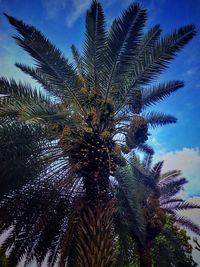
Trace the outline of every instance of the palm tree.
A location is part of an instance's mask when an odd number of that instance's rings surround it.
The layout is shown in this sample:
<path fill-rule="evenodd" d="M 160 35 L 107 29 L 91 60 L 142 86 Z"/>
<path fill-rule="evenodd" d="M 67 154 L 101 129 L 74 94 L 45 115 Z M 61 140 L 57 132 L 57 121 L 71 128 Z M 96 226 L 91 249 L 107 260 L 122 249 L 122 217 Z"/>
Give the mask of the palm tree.
<path fill-rule="evenodd" d="M 166 221 L 167 215 L 172 216 L 175 223 L 188 229 L 199 235 L 200 235 L 200 227 L 190 220 L 190 219 L 180 215 L 179 211 L 190 209 L 200 208 L 199 205 L 186 201 L 181 198 L 176 196 L 187 182 L 185 178 L 181 177 L 181 172 L 177 170 L 169 171 L 165 173 L 161 174 L 163 162 L 158 162 L 152 168 L 152 156 L 147 155 L 143 161 L 134 155 L 130 160 L 130 163 L 116 172 L 116 178 L 118 182 L 113 185 L 113 191 L 118 201 L 118 208 L 115 215 L 115 228 L 121 244 L 121 260 L 123 263 L 123 257 L 127 255 L 124 250 L 129 251 L 131 244 L 129 240 L 129 236 L 137 243 L 140 265 L 142 267 L 148 267 L 152 266 L 152 254 L 153 243 L 155 239 L 161 232 Z"/>
<path fill-rule="evenodd" d="M 75 46 L 71 46 L 75 63 L 70 63 L 61 52 L 38 30 L 11 16 L 5 14 L 11 25 L 15 27 L 19 34 L 13 37 L 19 45 L 36 61 L 33 67 L 16 62 L 17 67 L 37 81 L 44 89 L 40 91 L 27 84 L 3 77 L 0 80 L 0 94 L 2 94 L 0 106 L 1 128 L 0 134 L 6 138 L 6 144 L 0 141 L 2 168 L 0 179 L 4 185 L 2 194 L 4 195 L 0 205 L 0 227 L 1 233 L 12 226 L 10 234 L 2 246 L 2 253 L 10 249 L 10 259 L 15 264 L 26 254 L 26 264 L 35 258 L 39 266 L 49 252 L 48 266 L 53 266 L 59 256 L 59 266 L 65 266 L 66 262 L 71 266 L 110 266 L 113 260 L 113 233 L 112 222 L 114 203 L 110 188 L 109 176 L 114 174 L 117 167 L 125 164 L 123 153 L 135 148 L 150 152 L 151 148 L 146 144 L 149 125 L 156 126 L 177 122 L 173 116 L 157 113 L 142 113 L 146 107 L 153 105 L 183 86 L 182 81 L 172 81 L 154 86 L 149 85 L 168 65 L 178 52 L 192 39 L 196 32 L 192 24 L 176 30 L 168 36 L 160 38 L 160 26 L 156 25 L 145 34 L 143 30 L 146 20 L 146 10 L 138 4 L 131 4 L 113 23 L 110 29 L 106 29 L 104 13 L 100 3 L 93 1 L 86 15 L 86 30 L 83 54 L 79 53 Z M 10 171 L 11 159 L 14 164 L 13 174 Z"/>
<path fill-rule="evenodd" d="M 195 249 L 199 251 L 200 251 L 200 245 L 197 239 L 198 238 L 194 238 L 193 240 L 195 244 Z"/>
<path fill-rule="evenodd" d="M 189 209 L 191 209 L 200 208 L 199 204 L 192 203 L 179 197 L 179 195 L 178 195 L 188 181 L 183 177 L 180 176 L 182 172 L 175 170 L 174 171 L 170 171 L 165 173 L 161 175 L 160 179 L 161 179 L 158 184 L 159 185 L 160 195 L 159 202 L 160 200 L 160 206 L 170 215 L 175 219 L 176 224 L 177 224 L 197 234 L 198 235 L 200 235 L 200 227 L 194 223 L 188 218 L 180 214 L 179 211 L 183 211 Z"/>

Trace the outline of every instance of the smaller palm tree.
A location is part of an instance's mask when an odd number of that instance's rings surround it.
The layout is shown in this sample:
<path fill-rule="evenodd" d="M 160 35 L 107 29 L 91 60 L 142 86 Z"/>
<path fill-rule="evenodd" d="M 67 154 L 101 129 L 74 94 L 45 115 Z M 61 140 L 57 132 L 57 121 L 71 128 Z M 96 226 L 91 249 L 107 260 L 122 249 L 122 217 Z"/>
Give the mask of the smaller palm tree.
<path fill-rule="evenodd" d="M 176 224 L 177 224 L 197 234 L 198 235 L 200 235 L 200 230 L 199 226 L 194 223 L 188 218 L 180 214 L 180 211 L 188 210 L 193 209 L 200 208 L 200 206 L 199 205 L 186 200 L 183 200 L 179 195 L 180 192 L 188 181 L 183 177 L 181 177 L 181 172 L 177 170 L 173 170 L 175 171 L 170 171 L 165 173 L 160 176 L 160 180 L 158 184 L 160 192 L 160 205 L 168 214 L 173 216 L 175 220 Z"/>
<path fill-rule="evenodd" d="M 197 239 L 198 238 L 194 238 L 193 240 L 195 244 L 195 250 L 196 248 L 199 252 L 200 250 L 200 244 Z"/>
<path fill-rule="evenodd" d="M 148 267 L 152 266 L 152 258 L 151 253 L 153 242 L 162 230 L 165 223 L 167 214 L 171 215 L 176 223 L 200 235 L 200 227 L 190 220 L 190 219 L 180 215 L 178 211 L 190 209 L 200 208 L 200 206 L 177 197 L 176 196 L 187 182 L 185 178 L 181 177 L 181 172 L 176 170 L 171 171 L 161 174 L 163 162 L 159 162 L 152 167 L 152 156 L 148 156 L 141 162 L 138 157 L 134 156 L 128 165 L 118 170 L 116 177 L 118 184 L 113 184 L 113 189 L 118 202 L 118 208 L 115 217 L 115 227 L 121 243 L 122 245 L 122 250 L 121 254 L 125 253 L 123 247 L 127 249 L 127 240 L 129 240 L 128 236 L 132 236 L 132 240 L 136 241 L 140 258 L 140 267 Z"/>

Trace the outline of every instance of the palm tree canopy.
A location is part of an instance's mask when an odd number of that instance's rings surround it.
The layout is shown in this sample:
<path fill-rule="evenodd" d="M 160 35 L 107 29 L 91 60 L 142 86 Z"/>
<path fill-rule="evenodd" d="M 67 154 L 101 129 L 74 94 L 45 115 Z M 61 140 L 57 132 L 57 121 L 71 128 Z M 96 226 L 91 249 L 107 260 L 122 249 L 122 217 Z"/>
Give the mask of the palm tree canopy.
<path fill-rule="evenodd" d="M 149 128 L 169 123 L 173 123 L 177 120 L 172 116 L 159 113 L 142 113 L 145 108 L 154 104 L 163 99 L 183 86 L 183 81 L 172 81 L 157 85 L 152 87 L 151 83 L 162 72 L 181 49 L 192 39 L 196 32 L 194 25 L 189 25 L 180 28 L 166 36 L 160 37 L 161 30 L 158 24 L 144 34 L 144 28 L 147 17 L 147 11 L 139 4 L 133 3 L 117 18 L 113 22 L 110 29 L 106 28 L 104 12 L 99 2 L 93 1 L 86 15 L 86 29 L 83 53 L 79 52 L 76 47 L 72 46 L 74 62 L 70 63 L 63 53 L 37 29 L 12 16 L 5 14 L 10 24 L 16 29 L 17 33 L 14 37 L 16 43 L 26 51 L 34 60 L 34 66 L 30 66 L 20 63 L 16 63 L 17 67 L 34 79 L 42 86 L 43 90 L 36 89 L 27 84 L 3 77 L 0 78 L 0 116 L 1 123 L 0 128 L 0 154 L 3 164 L 1 168 L 0 179 L 5 196 L 0 203 L 0 233 L 12 226 L 12 232 L 2 246 L 3 251 L 11 249 L 11 260 L 17 262 L 26 254 L 28 263 L 34 256 L 40 264 L 50 250 L 49 266 L 53 266 L 58 255 L 62 256 L 60 266 L 64 266 L 65 261 L 73 247 L 75 229 L 71 229 L 70 220 L 77 222 L 81 202 L 110 199 L 109 176 L 114 174 L 117 168 L 125 165 L 123 152 L 128 152 L 134 148 L 152 152 L 151 148 L 146 144 Z M 16 163 L 12 173 L 9 168 L 10 160 Z M 20 187 L 19 191 L 11 191 L 16 186 Z M 120 141 L 116 140 L 120 134 Z M 67 241 L 68 246 L 63 246 Z M 18 206 L 16 211 L 16 202 Z"/>

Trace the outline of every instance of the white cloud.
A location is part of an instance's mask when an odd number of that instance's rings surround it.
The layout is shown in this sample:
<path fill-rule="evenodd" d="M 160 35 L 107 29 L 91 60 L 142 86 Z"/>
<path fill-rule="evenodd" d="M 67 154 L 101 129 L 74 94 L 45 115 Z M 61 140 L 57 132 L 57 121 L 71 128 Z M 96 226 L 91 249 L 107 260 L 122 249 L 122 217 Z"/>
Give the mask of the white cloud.
<path fill-rule="evenodd" d="M 46 11 L 46 12 L 47 19 L 53 19 L 58 18 L 58 16 L 62 13 L 60 12 L 64 12 L 66 16 L 65 22 L 67 27 L 71 27 L 76 22 L 78 18 L 84 14 L 90 5 L 92 1 L 93 0 L 56 0 L 58 1 L 52 0 L 43 0 L 43 5 Z M 118 3 L 118 0 L 101 0 L 100 2 L 102 3 L 104 8 L 107 8 Z M 156 5 L 155 0 L 151 0 L 148 4 L 148 5 L 144 3 L 144 6 L 152 12 L 152 10 L 158 12 L 158 7 L 156 7 Z M 119 4 L 123 7 L 121 8 L 128 8 L 126 7 L 134 1 L 131 0 L 125 0 Z M 161 2 L 166 1 L 164 0 L 160 0 Z M 111 19 L 107 18 L 108 22 Z"/>
<path fill-rule="evenodd" d="M 46 13 L 46 18 L 49 19 L 54 19 L 58 18 L 63 11 L 66 17 L 65 22 L 67 27 L 71 27 L 77 20 L 79 17 L 85 13 L 87 9 L 90 5 L 92 1 L 93 0 L 42 0 Z M 165 1 L 166 0 L 160 0 L 159 5 L 158 7 L 157 2 L 158 1 L 154 0 L 148 1 L 144 0 L 140 2 L 148 9 L 148 10 L 151 14 L 151 15 L 150 19 L 153 20 L 155 16 L 156 16 L 162 12 L 162 6 Z M 117 2 L 118 4 L 118 0 L 100 0 L 101 4 L 102 3 L 104 8 L 106 8 L 113 5 L 114 6 Z M 134 2 L 131 0 L 124 0 L 123 2 L 119 2 L 122 8 L 127 8 L 127 6 Z M 109 22 L 109 18 L 107 18 L 108 20 Z"/>
<path fill-rule="evenodd" d="M 153 148 L 156 153 L 157 157 L 158 155 L 162 155 L 168 152 L 167 145 L 166 143 L 160 142 L 160 140 L 165 140 L 164 135 L 165 137 L 165 132 L 163 128 L 160 127 L 160 128 L 151 129 L 150 131 L 150 135 L 148 139 L 148 144 Z"/>
<path fill-rule="evenodd" d="M 156 161 L 159 160 L 164 160 L 163 172 L 164 171 L 176 169 L 181 170 L 183 175 L 189 182 L 185 187 L 185 191 L 187 195 L 200 195 L 200 152 L 198 148 L 194 149 L 195 148 L 184 148 L 181 150 L 179 150 L 165 153 L 161 154 L 156 157 Z"/>
<path fill-rule="evenodd" d="M 190 77 L 190 78 L 195 75 L 199 72 L 199 67 L 195 66 L 197 67 L 193 67 L 189 69 L 186 71 L 186 75 Z"/>
<path fill-rule="evenodd" d="M 154 161 L 164 160 L 163 172 L 170 170 L 176 169 L 181 170 L 184 177 L 188 180 L 188 184 L 185 185 L 185 190 L 180 193 L 180 195 L 183 199 L 188 198 L 187 200 L 193 203 L 200 205 L 200 197 L 197 197 L 197 195 L 200 195 L 200 152 L 198 148 L 194 149 L 195 148 L 184 148 L 181 150 L 161 153 L 155 157 Z M 181 215 L 185 216 L 198 225 L 200 221 L 200 209 L 189 209 L 191 210 L 180 211 Z M 200 238 L 192 232 L 187 230 L 187 234 L 191 238 L 190 242 L 193 247 L 192 253 L 194 260 L 198 263 L 200 263 L 200 256 L 199 251 L 195 250 L 195 245 L 192 239 L 195 237 Z M 194 195 L 194 198 L 189 196 Z"/>
<path fill-rule="evenodd" d="M 44 7 L 46 11 L 47 18 L 50 19 L 56 18 L 59 14 L 61 10 L 66 8 L 67 4 L 67 1 L 65 0 L 44 0 L 43 3 Z"/>
<path fill-rule="evenodd" d="M 46 11 L 47 20 L 48 19 L 53 19 L 58 17 L 61 13 L 62 12 L 66 13 L 66 21 L 65 19 L 66 26 L 71 27 L 82 14 L 86 11 L 89 6 L 91 2 L 91 0 L 56 0 L 58 1 L 52 0 L 43 0 L 43 4 Z"/>
<path fill-rule="evenodd" d="M 68 15 L 66 19 L 66 25 L 69 27 L 71 27 L 78 18 L 86 11 L 89 6 L 91 2 L 91 0 L 73 0 L 72 3 L 72 9 L 70 13 Z"/>

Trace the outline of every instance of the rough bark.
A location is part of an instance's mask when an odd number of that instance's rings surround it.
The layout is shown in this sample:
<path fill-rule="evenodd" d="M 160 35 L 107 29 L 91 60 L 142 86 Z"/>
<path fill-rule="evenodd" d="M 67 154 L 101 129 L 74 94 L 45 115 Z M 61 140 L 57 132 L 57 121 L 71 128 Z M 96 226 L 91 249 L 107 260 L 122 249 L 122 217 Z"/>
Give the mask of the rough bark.
<path fill-rule="evenodd" d="M 151 246 L 151 242 L 149 241 L 150 242 L 146 242 L 146 244 L 142 246 L 141 244 L 139 247 L 139 253 L 140 267 L 152 267 L 152 261 Z"/>
<path fill-rule="evenodd" d="M 79 220 L 77 231 L 77 249 L 78 255 L 76 265 L 78 267 L 110 267 L 113 261 L 113 253 L 114 255 L 113 246 L 113 239 L 112 220 L 114 208 L 113 200 L 109 200 L 105 201 L 98 201 L 94 203 L 85 203 L 84 207 L 81 213 L 81 216 Z"/>

